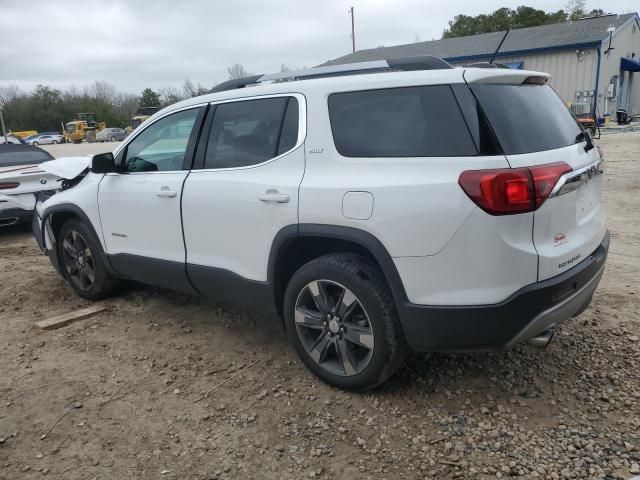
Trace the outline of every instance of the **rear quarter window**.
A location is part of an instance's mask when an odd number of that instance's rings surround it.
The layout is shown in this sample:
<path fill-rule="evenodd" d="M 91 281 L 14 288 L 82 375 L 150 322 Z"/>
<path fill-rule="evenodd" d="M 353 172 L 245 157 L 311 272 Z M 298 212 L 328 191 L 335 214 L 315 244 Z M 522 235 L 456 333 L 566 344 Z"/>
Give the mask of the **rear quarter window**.
<path fill-rule="evenodd" d="M 568 108 L 549 85 L 505 85 L 489 84 L 483 85 L 475 84 L 471 88 L 494 131 L 504 154 L 522 154 L 561 148 L 574 144 L 577 136 L 582 130 Z"/>
<path fill-rule="evenodd" d="M 332 130 L 336 148 L 341 155 L 348 157 L 421 157 L 470 156 L 478 154 L 475 146 L 450 86 L 445 85 L 409 87 L 338 93 L 330 95 L 328 103 Z"/>

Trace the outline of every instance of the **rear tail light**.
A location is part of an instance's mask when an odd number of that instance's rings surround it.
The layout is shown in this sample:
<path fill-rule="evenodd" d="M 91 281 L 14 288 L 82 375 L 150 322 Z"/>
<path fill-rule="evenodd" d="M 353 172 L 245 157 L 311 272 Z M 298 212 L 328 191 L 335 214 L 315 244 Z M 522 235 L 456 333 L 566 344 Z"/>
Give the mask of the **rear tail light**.
<path fill-rule="evenodd" d="M 459 178 L 459 184 L 468 196 L 481 208 L 488 213 L 494 215 L 504 215 L 522 213 L 534 211 L 542 205 L 561 176 L 573 169 L 564 162 L 555 163 L 524 168 L 480 170 L 471 170 L 463 172 Z"/>
<path fill-rule="evenodd" d="M 14 189 L 20 186 L 20 183 L 18 182 L 4 182 L 0 183 L 0 190 L 5 190 Z"/>

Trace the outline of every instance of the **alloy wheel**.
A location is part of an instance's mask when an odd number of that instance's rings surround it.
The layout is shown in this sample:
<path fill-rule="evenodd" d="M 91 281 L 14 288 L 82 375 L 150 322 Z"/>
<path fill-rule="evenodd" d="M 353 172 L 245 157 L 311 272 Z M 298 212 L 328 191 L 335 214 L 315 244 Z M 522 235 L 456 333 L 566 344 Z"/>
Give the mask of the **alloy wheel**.
<path fill-rule="evenodd" d="M 342 376 L 353 376 L 363 371 L 370 362 L 374 347 L 374 338 L 372 326 L 368 315 L 361 302 L 352 291 L 339 283 L 327 280 L 316 280 L 306 285 L 301 291 L 296 301 L 294 319 L 298 336 L 305 350 L 315 363 L 332 374 Z"/>
<path fill-rule="evenodd" d="M 90 290 L 93 285 L 95 278 L 95 265 L 92 253 L 84 237 L 78 231 L 70 230 L 64 237 L 62 242 L 63 264 L 69 279 L 79 289 L 83 291 Z"/>

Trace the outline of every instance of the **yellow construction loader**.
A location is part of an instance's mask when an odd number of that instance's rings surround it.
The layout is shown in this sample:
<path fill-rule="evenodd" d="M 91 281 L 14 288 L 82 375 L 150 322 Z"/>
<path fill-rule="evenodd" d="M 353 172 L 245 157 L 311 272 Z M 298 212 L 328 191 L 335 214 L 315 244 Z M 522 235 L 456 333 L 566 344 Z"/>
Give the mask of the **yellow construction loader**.
<path fill-rule="evenodd" d="M 159 110 L 159 107 L 147 107 L 141 108 L 136 112 L 136 115 L 131 118 L 131 124 L 124 129 L 130 134 L 134 130 L 141 124 L 151 116 Z"/>
<path fill-rule="evenodd" d="M 66 123 L 63 130 L 65 139 L 69 142 L 80 143 L 84 140 L 90 143 L 96 142 L 96 133 L 107 127 L 105 122 L 97 122 L 97 115 L 94 113 L 74 113 L 74 120 Z"/>

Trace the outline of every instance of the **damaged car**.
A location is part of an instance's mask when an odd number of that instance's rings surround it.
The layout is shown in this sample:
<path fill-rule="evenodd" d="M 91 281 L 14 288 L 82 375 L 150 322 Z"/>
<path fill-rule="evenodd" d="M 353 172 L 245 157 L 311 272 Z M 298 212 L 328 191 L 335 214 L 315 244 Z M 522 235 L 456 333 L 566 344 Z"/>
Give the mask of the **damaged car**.
<path fill-rule="evenodd" d="M 33 229 L 39 244 L 60 274 L 80 297 L 94 301 L 115 294 L 126 279 L 280 315 L 284 322 L 287 337 L 305 365 L 323 381 L 344 389 L 363 390 L 380 385 L 401 366 L 408 352 L 458 352 L 508 347 L 525 342 L 541 348 L 549 343 L 557 326 L 588 308 L 604 271 L 610 238 L 603 204 L 604 158 L 588 131 L 584 130 L 551 87 L 546 73 L 498 68 L 455 67 L 436 57 L 413 57 L 247 77 L 219 84 L 208 94 L 176 103 L 154 114 L 111 152 L 71 161 L 49 161 L 44 168 L 64 179 L 59 192 L 47 199 L 43 192 L 37 203 Z"/>
<path fill-rule="evenodd" d="M 59 177 L 43 170 L 40 165 L 44 162 L 55 159 L 47 152 L 34 146 L 18 144 L 0 144 L 0 227 L 8 226 L 26 222 L 31 220 L 38 192 L 57 189 Z"/>

